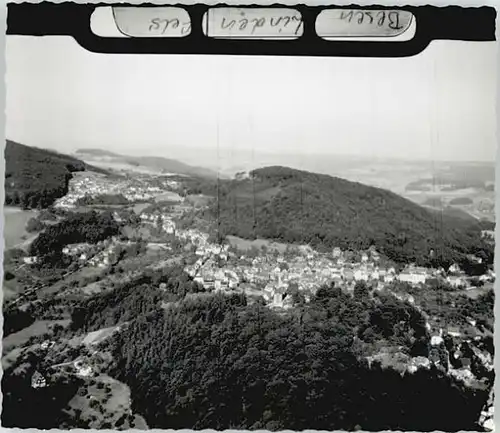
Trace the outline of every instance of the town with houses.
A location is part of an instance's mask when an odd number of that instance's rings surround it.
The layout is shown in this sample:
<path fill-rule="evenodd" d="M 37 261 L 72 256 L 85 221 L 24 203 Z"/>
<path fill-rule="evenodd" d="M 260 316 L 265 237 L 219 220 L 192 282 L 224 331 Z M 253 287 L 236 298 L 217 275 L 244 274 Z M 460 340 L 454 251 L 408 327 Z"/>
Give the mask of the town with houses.
<path fill-rule="evenodd" d="M 447 269 L 431 269 L 410 265 L 400 271 L 381 260 L 380 254 L 373 248 L 367 251 L 356 253 L 335 248 L 329 253 L 320 253 L 308 246 L 295 246 L 287 248 L 286 255 L 270 248 L 251 258 L 228 243 L 219 244 L 209 241 L 209 234 L 195 228 L 177 228 L 175 220 L 180 213 L 174 209 L 170 212 L 158 210 L 150 212 L 147 205 L 137 209 L 142 226 L 158 227 L 167 235 L 193 247 L 196 260 L 185 268 L 186 272 L 205 288 L 219 291 L 241 289 L 261 292 L 262 297 L 274 308 L 289 308 L 292 302 L 285 296 L 289 287 L 294 286 L 305 295 L 306 301 L 320 285 L 334 283 L 352 291 L 357 281 L 364 281 L 376 290 L 382 290 L 391 283 L 398 281 L 417 287 L 432 279 L 440 279 L 457 289 L 472 289 L 471 280 L 456 264 Z M 148 182 L 134 181 L 112 181 L 99 174 L 86 174 L 71 181 L 69 193 L 56 203 L 56 207 L 72 209 L 78 199 L 87 195 L 114 194 L 120 193 L 131 200 L 150 200 L 176 190 L 179 184 L 174 181 L 163 181 L 163 186 L 149 186 Z M 62 253 L 77 257 L 86 266 L 107 267 L 113 260 L 114 250 L 125 243 L 114 238 L 95 245 L 76 244 L 67 246 Z M 184 197 L 177 196 L 181 215 L 191 209 Z M 495 279 L 494 271 L 477 278 L 483 283 L 492 283 Z M 169 250 L 168 241 L 162 242 L 149 242 L 150 246 Z M 114 218 L 121 223 L 120 213 L 114 210 Z M 32 262 L 37 258 L 26 258 Z M 492 232 L 483 234 L 491 237 Z"/>
<path fill-rule="evenodd" d="M 57 200 L 56 206 L 63 208 L 70 208 L 74 207 L 78 199 L 88 196 L 92 196 L 120 194 L 131 202 L 146 201 L 153 199 L 165 191 L 175 190 L 178 186 L 178 182 L 164 178 L 160 180 L 146 175 L 137 175 L 133 177 L 127 177 L 112 179 L 105 175 L 93 172 L 88 172 L 78 173 L 77 171 L 69 184 L 69 191 L 65 196 Z"/>
<path fill-rule="evenodd" d="M 166 259 L 173 253 L 170 244 L 173 239 L 185 246 L 185 272 L 208 291 L 221 292 L 244 292 L 250 299 L 261 298 L 271 309 L 284 310 L 294 307 L 294 298 L 290 294 L 292 289 L 302 294 L 307 303 L 319 287 L 334 284 L 351 293 L 359 282 L 364 282 L 375 291 L 386 291 L 420 309 L 414 295 L 395 293 L 392 289 L 394 282 L 401 282 L 417 289 L 432 279 L 443 281 L 455 290 L 474 290 L 473 282 L 456 264 L 447 269 L 431 269 L 410 265 L 398 271 L 374 249 L 354 253 L 336 248 L 327 253 L 321 253 L 306 245 L 275 249 L 270 245 L 256 254 L 249 254 L 230 242 L 216 243 L 212 241 L 209 234 L 197 228 L 183 228 L 177 224 L 177 219 L 192 209 L 184 197 L 177 196 L 178 208 L 170 207 L 170 211 L 158 209 L 151 211 L 148 203 L 158 197 L 176 190 L 178 186 L 176 182 L 168 180 L 158 186 L 139 181 L 112 181 L 98 175 L 91 176 L 86 173 L 70 182 L 70 192 L 56 203 L 56 207 L 70 210 L 75 208 L 78 199 L 87 195 L 121 194 L 131 201 L 144 201 L 143 205 L 133 209 L 137 213 L 140 227 L 159 229 L 165 237 L 160 240 L 147 241 L 147 247 L 164 252 Z M 66 246 L 62 253 L 73 259 L 81 267 L 108 268 L 118 260 L 119 252 L 134 241 L 114 237 L 95 245 L 75 244 Z M 427 317 L 426 325 L 432 336 L 430 346 L 443 346 L 444 334 L 467 341 L 461 329 L 455 326 L 442 327 L 433 317 Z M 429 368 L 433 361 L 423 356 L 406 360 L 405 368 L 412 373 L 419 368 Z M 450 374 L 467 383 L 475 380 L 469 367 L 465 365 L 457 369 L 450 366 L 448 370 Z M 70 365 L 76 375 L 89 376 L 93 367 L 78 359 Z M 493 404 L 482 412 L 482 422 L 486 429 L 492 426 Z M 490 355 L 475 349 L 488 372 L 493 370 L 493 361 Z M 495 279 L 494 271 L 476 278 L 483 284 L 492 285 Z M 45 387 L 45 379 L 39 373 L 32 378 L 32 387 Z M 112 210 L 115 221 L 122 222 L 119 210 Z M 47 341 L 40 344 L 44 350 L 48 350 L 54 342 Z M 381 356 L 387 358 L 386 354 L 380 353 L 368 359 L 369 363 Z M 37 262 L 37 257 L 24 257 L 26 263 Z M 459 344 L 451 356 L 460 357 Z M 483 234 L 492 237 L 492 232 Z M 469 325 L 476 326 L 472 320 Z"/>
<path fill-rule="evenodd" d="M 209 234 L 196 229 L 176 229 L 176 224 L 169 214 L 153 213 L 140 213 L 141 224 L 159 227 L 167 234 L 174 235 L 177 239 L 196 247 L 195 253 L 196 261 L 186 267 L 185 271 L 196 281 L 208 289 L 225 291 L 243 287 L 261 291 L 264 298 L 272 307 L 285 308 L 292 306 L 285 296 L 290 285 L 296 285 L 299 291 L 305 292 L 306 301 L 317 287 L 334 283 L 352 291 L 357 281 L 364 281 L 377 290 L 383 290 L 388 284 L 398 281 L 418 287 L 430 279 L 441 278 L 453 287 L 464 289 L 473 288 L 470 284 L 470 280 L 457 265 L 452 265 L 448 270 L 440 269 L 436 270 L 410 265 L 398 273 L 393 266 L 387 267 L 380 263 L 380 254 L 374 249 L 358 254 L 359 259 L 353 254 L 335 247 L 330 254 L 319 253 L 308 246 L 299 246 L 289 250 L 295 253 L 285 259 L 284 254 L 268 253 L 252 258 L 233 252 L 229 244 L 218 244 L 209 242 Z M 68 246 L 63 250 L 64 254 L 78 257 L 86 266 L 107 267 L 113 260 L 114 249 L 123 243 L 114 238 L 95 245 L 77 244 Z M 495 273 L 491 270 L 488 274 L 478 277 L 481 282 L 494 282 Z M 161 245 L 168 251 L 168 243 L 153 242 L 153 246 Z M 121 221 L 118 212 L 114 212 L 115 220 Z"/>

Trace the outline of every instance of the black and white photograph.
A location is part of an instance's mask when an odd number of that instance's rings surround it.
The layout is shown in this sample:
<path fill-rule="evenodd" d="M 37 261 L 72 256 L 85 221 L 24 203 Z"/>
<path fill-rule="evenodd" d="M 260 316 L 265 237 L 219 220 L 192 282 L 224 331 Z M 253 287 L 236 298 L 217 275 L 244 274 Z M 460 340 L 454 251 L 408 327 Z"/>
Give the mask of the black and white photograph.
<path fill-rule="evenodd" d="M 493 432 L 494 334 L 495 164 L 497 149 L 497 43 L 494 38 L 495 11 L 474 34 L 477 19 L 462 37 L 444 31 L 414 55 L 373 55 L 390 45 L 407 48 L 432 15 L 424 5 L 419 28 L 419 11 L 329 8 L 307 23 L 301 8 L 209 7 L 202 17 L 181 6 L 143 7 L 100 5 L 89 16 L 93 39 L 71 34 L 67 23 L 44 23 L 23 15 L 23 4 L 9 5 L 6 44 L 6 114 L 3 277 L 2 402 L 1 423 L 4 428 L 142 430 L 155 429 L 381 431 Z M 75 23 L 89 10 L 67 1 L 61 8 L 47 3 L 26 7 L 38 17 L 56 16 L 64 9 Z M 310 30 L 318 34 L 315 56 L 293 50 Z M 207 40 L 186 54 L 177 48 L 183 39 L 189 48 L 191 33 Z M 329 47 L 365 47 L 356 55 L 328 53 Z M 479 11 L 456 8 L 462 24 Z"/>

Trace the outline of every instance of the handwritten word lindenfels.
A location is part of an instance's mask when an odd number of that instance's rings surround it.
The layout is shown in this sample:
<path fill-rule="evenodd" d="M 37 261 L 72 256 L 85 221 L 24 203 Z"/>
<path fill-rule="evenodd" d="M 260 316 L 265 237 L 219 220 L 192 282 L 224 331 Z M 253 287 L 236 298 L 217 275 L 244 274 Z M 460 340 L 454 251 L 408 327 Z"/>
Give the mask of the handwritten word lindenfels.
<path fill-rule="evenodd" d="M 301 15 L 292 10 L 287 15 L 286 11 L 280 14 L 272 10 L 264 10 L 260 12 L 255 10 L 243 11 L 237 13 L 219 9 L 209 10 L 208 17 L 207 35 L 214 37 L 247 37 L 300 36 L 303 23 Z M 366 28 L 376 28 L 387 31 L 394 31 L 403 30 L 406 19 L 405 15 L 401 16 L 399 11 L 338 10 L 338 19 L 346 24 Z M 162 18 L 157 16 L 150 19 L 148 29 L 149 33 L 160 35 L 172 35 L 176 34 L 181 36 L 188 35 L 191 31 L 191 21 L 174 17 Z"/>

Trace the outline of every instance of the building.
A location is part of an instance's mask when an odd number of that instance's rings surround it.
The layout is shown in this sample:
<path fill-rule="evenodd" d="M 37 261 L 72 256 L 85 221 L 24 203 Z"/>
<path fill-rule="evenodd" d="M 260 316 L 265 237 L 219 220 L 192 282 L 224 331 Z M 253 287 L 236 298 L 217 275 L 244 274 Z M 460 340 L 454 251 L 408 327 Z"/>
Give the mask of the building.
<path fill-rule="evenodd" d="M 339 247 L 335 247 L 332 252 L 333 259 L 334 258 L 339 258 L 342 254 L 342 252 L 340 248 Z"/>
<path fill-rule="evenodd" d="M 47 385 L 45 378 L 37 370 L 33 375 L 31 379 L 31 384 L 32 388 L 39 388 L 46 387 Z"/>
<path fill-rule="evenodd" d="M 344 280 L 349 281 L 347 282 L 352 282 L 354 279 L 354 272 L 352 270 L 346 269 L 343 274 Z"/>
<path fill-rule="evenodd" d="M 382 278 L 384 278 L 384 282 L 386 283 L 390 283 L 394 281 L 395 280 L 395 276 L 391 274 L 387 274 Z"/>
<path fill-rule="evenodd" d="M 453 326 L 449 326 L 447 329 L 447 334 L 454 337 L 458 337 L 462 336 L 462 333 L 460 332 L 460 328 Z"/>
<path fill-rule="evenodd" d="M 404 282 L 406 282 L 412 284 L 421 284 L 425 283 L 426 279 L 426 275 L 425 274 L 409 272 L 403 272 L 398 277 L 399 281 Z"/>
<path fill-rule="evenodd" d="M 369 279 L 369 275 L 367 271 L 362 269 L 357 269 L 354 273 L 354 279 L 357 281 L 366 281 Z"/>
<path fill-rule="evenodd" d="M 451 286 L 456 287 L 466 286 L 466 282 L 465 281 L 462 277 L 458 276 L 448 276 L 446 280 Z"/>
<path fill-rule="evenodd" d="M 418 369 L 422 368 L 429 369 L 430 367 L 430 362 L 428 358 L 419 356 L 419 357 L 412 358 L 408 366 L 408 371 L 411 373 L 415 373 Z"/>
<path fill-rule="evenodd" d="M 283 294 L 275 292 L 273 296 L 273 306 L 278 307 L 283 307 Z"/>
<path fill-rule="evenodd" d="M 29 264 L 34 264 L 38 262 L 38 257 L 34 256 L 30 256 L 28 257 L 24 257 L 23 259 L 24 263 Z"/>
<path fill-rule="evenodd" d="M 91 375 L 93 371 L 91 366 L 86 364 L 83 361 L 79 360 L 74 362 L 74 367 L 76 370 L 76 374 L 83 377 L 87 377 Z"/>
<path fill-rule="evenodd" d="M 435 335 L 431 337 L 431 339 L 430 344 L 433 346 L 438 346 L 444 343 L 444 341 L 442 337 L 438 335 Z"/>

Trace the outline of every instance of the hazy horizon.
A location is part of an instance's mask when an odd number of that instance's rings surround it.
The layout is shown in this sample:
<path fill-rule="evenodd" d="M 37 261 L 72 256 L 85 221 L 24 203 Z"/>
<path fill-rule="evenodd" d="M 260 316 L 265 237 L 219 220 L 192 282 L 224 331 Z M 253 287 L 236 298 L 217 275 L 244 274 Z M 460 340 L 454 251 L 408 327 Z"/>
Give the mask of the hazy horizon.
<path fill-rule="evenodd" d="M 441 160 L 421 159 L 398 157 L 369 157 L 361 155 L 353 155 L 337 153 L 330 153 L 311 155 L 307 155 L 284 153 L 275 153 L 262 151 L 256 152 L 249 150 L 243 150 L 238 152 L 241 156 L 245 154 L 253 154 L 254 158 L 274 158 L 283 160 L 283 165 L 292 162 L 289 160 L 299 158 L 304 162 L 304 158 L 312 160 L 320 160 L 323 158 L 327 158 L 331 159 L 338 158 L 339 162 L 350 161 L 354 163 L 373 162 L 383 163 L 398 162 L 415 165 L 428 164 L 433 164 L 444 165 L 449 164 L 458 165 L 462 164 L 471 165 L 487 165 L 489 166 L 497 164 L 494 160 L 488 161 L 443 159 Z M 149 155 L 143 155 L 140 151 L 111 151 L 103 147 L 81 147 L 69 150 L 38 146 L 16 140 L 6 136 L 6 139 L 24 145 L 75 156 L 82 152 L 92 150 L 98 150 L 111 152 L 119 156 L 131 157 L 152 156 L 175 160 L 191 165 L 199 165 L 200 167 L 215 168 L 215 165 L 207 164 L 204 165 L 202 161 L 198 163 L 196 161 L 204 158 L 197 155 L 200 151 L 210 152 L 210 149 L 196 149 L 195 155 L 192 155 L 192 148 L 184 150 L 189 153 L 182 155 L 163 154 L 157 153 Z M 280 165 L 279 163 L 272 162 L 266 165 Z M 259 167 L 266 163 L 255 162 Z M 236 161 L 234 166 L 240 165 Z M 224 168 L 230 168 L 229 165 Z"/>
<path fill-rule="evenodd" d="M 193 56 L 163 56 L 109 55 L 88 53 L 70 38 L 8 36 L 7 41 L 7 117 L 6 134 L 9 139 L 28 145 L 70 153 L 82 148 L 98 148 L 118 153 L 139 156 L 161 156 L 203 166 L 236 165 L 255 159 L 280 157 L 296 160 L 329 158 L 380 159 L 431 162 L 494 162 L 496 154 L 496 42 L 436 41 L 418 56 L 396 59 Z M 299 89 L 297 83 L 304 83 L 308 88 Z"/>

